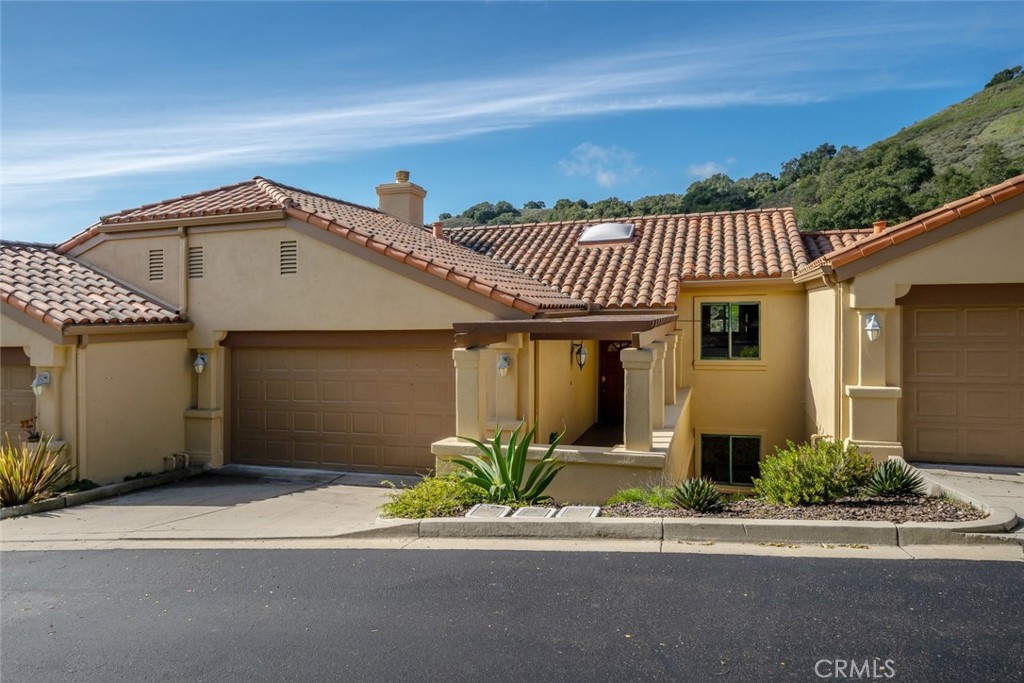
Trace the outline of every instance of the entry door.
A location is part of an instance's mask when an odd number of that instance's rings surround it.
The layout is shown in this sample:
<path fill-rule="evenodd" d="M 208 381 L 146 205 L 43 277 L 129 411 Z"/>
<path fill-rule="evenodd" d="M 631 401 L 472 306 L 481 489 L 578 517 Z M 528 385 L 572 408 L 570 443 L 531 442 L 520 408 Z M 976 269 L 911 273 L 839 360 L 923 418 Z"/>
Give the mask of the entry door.
<path fill-rule="evenodd" d="M 624 412 L 624 372 L 619 354 L 621 350 L 629 346 L 629 342 L 617 341 L 601 341 L 599 345 L 599 388 L 598 421 L 604 424 L 622 424 Z"/>

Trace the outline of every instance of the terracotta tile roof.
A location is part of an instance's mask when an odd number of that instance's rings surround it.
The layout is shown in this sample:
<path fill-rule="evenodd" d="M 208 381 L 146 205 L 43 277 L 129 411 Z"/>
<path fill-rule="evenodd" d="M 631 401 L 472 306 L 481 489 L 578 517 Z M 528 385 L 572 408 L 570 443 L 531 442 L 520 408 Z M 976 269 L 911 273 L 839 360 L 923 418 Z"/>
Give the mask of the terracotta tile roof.
<path fill-rule="evenodd" d="M 52 246 L 7 242 L 0 244 L 0 300 L 63 333 L 67 325 L 93 325 L 135 323 L 171 323 L 184 321 L 178 313 L 73 259 L 57 253 Z"/>
<path fill-rule="evenodd" d="M 806 265 L 812 258 L 857 239 L 860 231 L 829 233 L 799 233 L 791 208 L 697 214 L 636 217 L 632 218 L 453 229 L 448 232 L 454 241 L 489 257 L 507 262 L 524 273 L 559 288 L 562 293 L 608 308 L 674 307 L 681 282 L 736 279 L 780 278 Z M 633 223 L 636 228 L 633 243 L 614 246 L 576 247 L 578 238 L 586 227 L 611 220 Z"/>
<path fill-rule="evenodd" d="M 1024 194 L 1024 175 L 1019 175 L 994 186 L 980 190 L 974 194 L 952 202 L 860 240 L 827 253 L 808 264 L 802 271 L 810 271 L 823 266 L 827 266 L 836 269 L 888 248 L 924 233 L 933 231 L 987 208 Z"/>
<path fill-rule="evenodd" d="M 586 309 L 586 303 L 570 297 L 505 265 L 457 245 L 434 237 L 430 230 L 404 222 L 372 208 L 305 191 L 257 177 L 252 180 L 125 211 L 102 218 L 100 222 L 59 246 L 57 250 L 63 253 L 87 241 L 110 225 L 143 224 L 149 221 L 192 218 L 277 210 L 346 239 L 531 315 L 541 310 Z"/>

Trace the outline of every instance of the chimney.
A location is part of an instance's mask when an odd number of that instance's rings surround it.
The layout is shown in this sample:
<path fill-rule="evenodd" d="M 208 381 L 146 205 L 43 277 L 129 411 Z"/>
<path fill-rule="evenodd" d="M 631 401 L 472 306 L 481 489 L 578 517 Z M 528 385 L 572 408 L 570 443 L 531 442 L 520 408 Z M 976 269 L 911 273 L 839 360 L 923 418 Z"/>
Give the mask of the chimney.
<path fill-rule="evenodd" d="M 885 231 L 887 227 L 887 221 L 881 220 L 873 223 L 873 234 L 877 235 Z"/>
<path fill-rule="evenodd" d="M 395 174 L 395 182 L 378 185 L 376 189 L 379 198 L 378 207 L 381 211 L 404 221 L 423 226 L 423 201 L 426 194 L 425 189 L 409 181 L 409 171 L 399 170 Z"/>
<path fill-rule="evenodd" d="M 434 222 L 432 225 L 432 230 L 433 236 L 437 239 L 444 240 L 443 227 L 443 222 Z"/>

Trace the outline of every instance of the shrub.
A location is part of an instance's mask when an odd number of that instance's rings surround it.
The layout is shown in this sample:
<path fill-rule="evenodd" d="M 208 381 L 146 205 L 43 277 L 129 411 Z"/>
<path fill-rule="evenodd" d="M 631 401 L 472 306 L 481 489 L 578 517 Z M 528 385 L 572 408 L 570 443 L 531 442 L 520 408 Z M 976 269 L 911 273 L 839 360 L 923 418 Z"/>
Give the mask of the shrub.
<path fill-rule="evenodd" d="M 74 467 L 69 464 L 62 462 L 61 455 L 64 445 L 52 452 L 49 450 L 50 438 L 44 438 L 33 446 L 15 447 L 7 436 L 5 445 L 0 448 L 0 506 L 6 507 L 39 501 L 51 496 L 65 477 L 73 471 Z"/>
<path fill-rule="evenodd" d="M 725 502 L 721 493 L 710 478 L 703 477 L 687 479 L 676 486 L 672 495 L 672 502 L 680 508 L 697 512 L 714 512 L 722 510 L 725 506 Z"/>
<path fill-rule="evenodd" d="M 471 506 L 484 500 L 483 490 L 467 483 L 460 478 L 452 476 L 445 477 L 427 477 L 414 486 L 395 490 L 391 495 L 391 500 L 380 507 L 382 513 L 388 517 L 411 518 L 446 517 L 456 516 Z"/>
<path fill-rule="evenodd" d="M 610 506 L 626 503 L 639 502 L 645 502 L 647 497 L 647 491 L 639 487 L 634 487 L 621 490 L 612 495 L 607 501 L 605 505 Z"/>
<path fill-rule="evenodd" d="M 792 506 L 831 502 L 837 498 L 854 493 L 869 478 L 873 466 L 870 456 L 858 452 L 855 444 L 845 448 L 840 442 L 822 440 L 813 445 L 802 443 L 798 445 L 788 442 L 786 449 L 777 449 L 776 454 L 767 458 L 760 464 L 760 477 L 754 479 L 754 493 L 768 502 Z"/>
<path fill-rule="evenodd" d="M 450 462 L 462 468 L 458 473 L 467 483 L 480 487 L 486 494 L 487 502 L 502 504 L 532 504 L 551 500 L 543 492 L 565 464 L 557 461 L 553 454 L 562 434 L 556 435 L 549 445 L 545 454 L 532 468 L 529 475 L 525 474 L 528 452 L 537 428 L 532 426 L 523 436 L 524 421 L 510 435 L 507 449 L 501 445 L 502 430 L 499 428 L 492 442 L 488 444 L 464 437 L 460 437 L 474 444 L 482 455 L 452 458 Z"/>
<path fill-rule="evenodd" d="M 639 503 L 656 508 L 669 509 L 673 507 L 672 498 L 673 489 L 662 486 L 652 486 L 651 488 L 635 487 L 619 490 L 604 505 L 611 506 L 627 503 Z"/>
<path fill-rule="evenodd" d="M 876 468 L 868 479 L 864 487 L 865 492 L 874 496 L 923 495 L 925 486 L 919 475 L 902 462 L 897 460 L 890 460 L 883 463 Z"/>

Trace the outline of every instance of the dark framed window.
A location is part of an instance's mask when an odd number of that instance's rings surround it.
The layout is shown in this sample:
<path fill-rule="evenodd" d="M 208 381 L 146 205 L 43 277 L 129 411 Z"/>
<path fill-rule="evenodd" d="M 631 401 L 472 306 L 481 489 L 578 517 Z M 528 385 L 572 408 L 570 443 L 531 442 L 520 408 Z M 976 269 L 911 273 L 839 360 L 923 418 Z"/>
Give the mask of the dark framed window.
<path fill-rule="evenodd" d="M 701 434 L 701 459 L 702 475 L 720 483 L 739 485 L 750 485 L 759 472 L 760 450 L 760 437 L 751 436 L 723 435 Z"/>
<path fill-rule="evenodd" d="M 701 303 L 701 359 L 706 360 L 726 359 L 745 360 L 760 360 L 760 304 L 755 302 L 744 302 L 728 303 Z"/>

